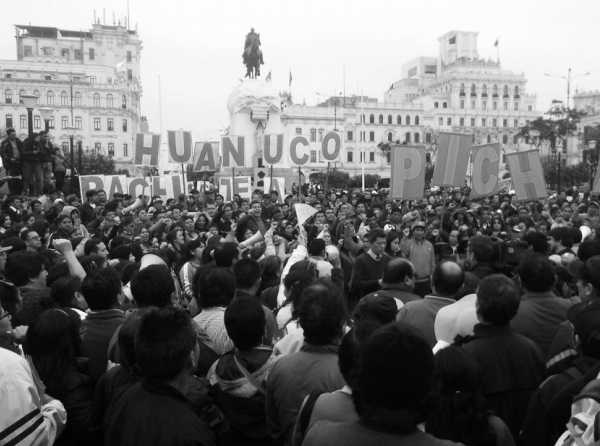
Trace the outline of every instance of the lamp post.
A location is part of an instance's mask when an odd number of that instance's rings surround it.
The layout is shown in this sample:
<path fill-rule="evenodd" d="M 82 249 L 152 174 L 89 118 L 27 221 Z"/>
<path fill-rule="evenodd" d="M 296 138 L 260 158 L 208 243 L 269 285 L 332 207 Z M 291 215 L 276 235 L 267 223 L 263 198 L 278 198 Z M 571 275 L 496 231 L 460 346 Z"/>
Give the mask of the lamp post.
<path fill-rule="evenodd" d="M 44 128 L 47 133 L 49 130 L 50 120 L 52 117 L 53 113 L 53 109 L 49 107 L 39 107 L 38 110 L 39 111 L 41 116 L 44 121 Z"/>
<path fill-rule="evenodd" d="M 69 133 L 69 151 L 70 177 L 70 181 L 71 193 L 76 193 L 75 188 L 75 165 L 74 142 L 74 131 L 77 130 L 73 127 L 68 127 L 63 130 L 67 130 Z"/>
<path fill-rule="evenodd" d="M 33 116 L 32 114 L 34 106 L 37 105 L 38 96 L 26 94 L 22 94 L 20 97 L 21 101 L 26 108 L 27 112 L 28 126 L 28 136 L 31 138 L 33 134 Z"/>
<path fill-rule="evenodd" d="M 572 74 L 572 68 L 568 67 L 567 76 L 559 76 L 553 75 L 549 73 L 544 73 L 544 75 L 548 77 L 561 79 L 566 80 L 567 84 L 566 86 L 567 90 L 567 94 L 566 109 L 569 110 L 570 106 L 570 96 L 571 82 L 578 77 L 587 76 L 591 74 L 589 71 L 584 73 Z"/>

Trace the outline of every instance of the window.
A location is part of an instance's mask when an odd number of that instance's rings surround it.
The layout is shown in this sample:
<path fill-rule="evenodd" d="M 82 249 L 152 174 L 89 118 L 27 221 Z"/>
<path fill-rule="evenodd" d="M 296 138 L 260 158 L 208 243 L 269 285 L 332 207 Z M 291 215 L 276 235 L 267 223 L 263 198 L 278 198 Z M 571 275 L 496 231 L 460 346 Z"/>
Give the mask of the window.
<path fill-rule="evenodd" d="M 420 121 L 419 116 L 415 116 L 414 123 L 415 125 L 419 125 Z"/>
<path fill-rule="evenodd" d="M 80 92 L 76 92 L 74 96 L 74 105 L 79 106 L 81 105 L 81 94 Z"/>
<path fill-rule="evenodd" d="M 426 133 L 425 136 L 425 142 L 429 144 L 431 143 L 431 133 Z"/>
<path fill-rule="evenodd" d="M 463 83 L 461 83 L 460 87 L 459 96 L 465 96 L 465 84 Z"/>
<path fill-rule="evenodd" d="M 461 99 L 460 102 L 460 109 L 464 109 L 465 107 L 465 101 Z"/>
<path fill-rule="evenodd" d="M 113 97 L 110 93 L 106 95 L 106 106 L 107 108 L 111 108 L 114 106 L 113 101 Z"/>
<path fill-rule="evenodd" d="M 94 93 L 93 96 L 93 106 L 98 107 L 100 106 L 100 95 L 98 93 Z"/>
<path fill-rule="evenodd" d="M 503 96 L 504 98 L 508 98 L 509 96 L 509 89 L 508 85 L 505 85 L 503 88 Z"/>
<path fill-rule="evenodd" d="M 96 142 L 94 145 L 94 151 L 96 154 L 100 154 L 102 149 L 102 146 L 100 142 Z"/>
<path fill-rule="evenodd" d="M 95 131 L 97 131 L 101 130 L 101 122 L 100 118 L 93 118 L 93 126 Z"/>
<path fill-rule="evenodd" d="M 514 119 L 514 122 L 513 123 L 515 128 L 518 128 L 519 127 L 519 123 L 518 119 Z"/>
<path fill-rule="evenodd" d="M 495 127 L 493 128 L 497 127 L 497 120 L 498 119 L 494 118 L 492 120 L 492 127 Z"/>
<path fill-rule="evenodd" d="M 447 126 L 451 126 L 452 124 L 452 119 L 453 118 L 449 117 L 447 119 Z"/>
<path fill-rule="evenodd" d="M 446 109 L 447 107 L 447 102 L 443 102 L 442 104 L 442 108 Z"/>
<path fill-rule="evenodd" d="M 378 118 L 378 120 L 379 124 L 383 124 L 384 123 L 384 119 L 382 114 L 380 114 Z"/>
<path fill-rule="evenodd" d="M 5 92 L 5 103 L 8 104 L 12 104 L 12 90 L 10 89 L 6 89 Z"/>
<path fill-rule="evenodd" d="M 310 131 L 310 142 L 316 142 L 316 128 L 311 128 Z"/>
<path fill-rule="evenodd" d="M 504 101 L 503 106 L 504 111 L 508 111 L 508 102 L 505 102 Z"/>
<path fill-rule="evenodd" d="M 131 69 L 127 69 L 127 79 L 128 81 L 132 81 L 133 80 L 133 76 L 132 71 Z"/>
<path fill-rule="evenodd" d="M 127 132 L 128 128 L 128 123 L 127 119 L 123 119 L 122 122 L 122 130 L 123 132 Z"/>
<path fill-rule="evenodd" d="M 399 115 L 397 115 L 396 120 L 397 125 L 401 125 L 401 116 Z"/>
<path fill-rule="evenodd" d="M 491 135 L 488 134 L 487 137 L 487 143 L 491 143 Z"/>
<path fill-rule="evenodd" d="M 110 131 L 114 131 L 114 119 L 112 118 L 107 118 L 107 130 Z"/>
<path fill-rule="evenodd" d="M 74 52 L 74 59 L 79 60 L 83 59 L 82 58 L 82 53 L 80 49 L 75 49 Z"/>
<path fill-rule="evenodd" d="M 32 46 L 30 45 L 25 45 L 24 48 L 24 55 L 25 57 L 29 57 L 32 56 Z"/>
<path fill-rule="evenodd" d="M 418 133 L 414 133 L 414 142 L 416 143 L 420 143 L 420 134 Z"/>
<path fill-rule="evenodd" d="M 127 108 L 127 99 L 126 95 L 122 95 L 122 108 L 125 109 Z"/>
<path fill-rule="evenodd" d="M 353 161 L 353 152 L 349 151 L 347 153 L 347 162 L 352 163 Z"/>
<path fill-rule="evenodd" d="M 322 128 L 318 129 L 319 141 L 320 142 L 324 141 L 323 140 L 324 134 L 324 130 L 325 129 Z"/>
<path fill-rule="evenodd" d="M 389 125 L 390 123 L 390 126 L 393 122 L 393 120 L 392 115 L 388 115 L 388 119 L 387 120 Z"/>
<path fill-rule="evenodd" d="M 7 73 L 6 73 L 4 77 L 6 78 L 4 79 L 11 79 L 12 75 L 13 74 Z"/>
<path fill-rule="evenodd" d="M 507 119 L 503 119 L 503 128 L 507 128 L 508 126 L 508 121 Z"/>
<path fill-rule="evenodd" d="M 513 144 L 517 144 L 518 142 L 519 137 L 518 136 L 516 133 L 514 136 L 513 134 Z"/>
<path fill-rule="evenodd" d="M 19 103 L 21 104 L 23 103 L 22 98 L 22 96 L 26 94 L 26 91 L 22 89 L 19 92 Z"/>
<path fill-rule="evenodd" d="M 473 97 L 477 96 L 476 90 L 476 86 L 477 85 L 473 84 L 471 86 L 471 96 Z"/>
<path fill-rule="evenodd" d="M 439 108 L 439 103 L 438 102 L 434 102 L 434 108 L 437 108 L 435 109 Z"/>
<path fill-rule="evenodd" d="M 347 131 L 347 139 L 348 141 L 352 141 L 353 139 L 353 132 L 351 131 Z"/>
<path fill-rule="evenodd" d="M 369 151 L 369 162 L 373 163 L 374 161 L 375 163 L 375 154 L 372 150 L 370 153 Z"/>
<path fill-rule="evenodd" d="M 488 85 L 484 84 L 482 86 L 482 97 L 487 97 L 488 95 L 487 90 L 488 92 L 487 87 L 487 86 Z"/>
<path fill-rule="evenodd" d="M 520 97 L 520 93 L 519 86 L 515 86 L 514 89 L 514 98 L 518 98 Z"/>
<path fill-rule="evenodd" d="M 366 123 L 366 119 L 365 114 L 362 114 L 361 117 L 361 123 L 364 123 L 362 124 Z"/>
<path fill-rule="evenodd" d="M 69 143 L 67 142 L 62 142 L 61 146 L 62 148 L 63 153 L 65 153 L 65 154 L 70 152 Z"/>
<path fill-rule="evenodd" d="M 476 107 L 476 102 L 475 100 L 471 100 L 471 109 L 475 109 Z"/>
<path fill-rule="evenodd" d="M 497 101 L 493 101 L 493 110 L 497 110 L 497 108 L 498 104 Z"/>
<path fill-rule="evenodd" d="M 94 76 L 90 76 L 90 84 L 95 84 L 96 82 L 96 77 Z"/>
<path fill-rule="evenodd" d="M 498 85 L 494 84 L 492 89 L 493 93 L 493 97 L 498 97 Z"/>
<path fill-rule="evenodd" d="M 388 142 L 392 142 L 393 140 L 393 136 L 392 132 L 388 132 L 387 137 Z"/>
<path fill-rule="evenodd" d="M 405 141 L 406 143 L 410 143 L 411 139 L 411 134 L 408 132 L 406 132 L 405 137 Z"/>
<path fill-rule="evenodd" d="M 302 128 L 298 127 L 296 129 L 295 127 L 295 131 L 296 135 L 302 135 Z"/>
<path fill-rule="evenodd" d="M 374 131 L 370 131 L 369 134 L 369 141 L 373 142 L 374 140 L 375 142 L 375 133 Z"/>
<path fill-rule="evenodd" d="M 410 126 L 411 124 L 411 119 L 409 115 L 408 114 L 405 118 L 405 125 Z"/>
<path fill-rule="evenodd" d="M 61 128 L 64 129 L 68 128 L 68 117 L 66 116 L 62 116 L 61 119 Z"/>
<path fill-rule="evenodd" d="M 68 95 L 67 95 L 66 91 L 62 91 L 60 95 L 60 101 L 61 105 L 69 105 Z"/>
<path fill-rule="evenodd" d="M 533 105 L 528 105 L 528 111 L 533 111 Z"/>
<path fill-rule="evenodd" d="M 508 142 L 508 135 L 504 134 L 502 137 L 502 142 L 503 144 L 507 144 Z"/>
<path fill-rule="evenodd" d="M 317 152 L 314 150 L 313 149 L 310 153 L 310 162 L 312 163 L 316 163 L 317 161 Z"/>
<path fill-rule="evenodd" d="M 48 128 L 50 129 L 54 129 L 55 127 L 55 122 L 54 117 L 51 117 L 48 121 Z"/>
<path fill-rule="evenodd" d="M 126 56 L 127 63 L 128 62 L 132 62 L 132 52 L 128 50 Z"/>
<path fill-rule="evenodd" d="M 464 127 L 465 123 L 465 121 L 464 117 L 460 117 L 462 118 L 459 118 L 459 126 Z"/>
<path fill-rule="evenodd" d="M 54 54 L 54 48 L 52 47 L 42 47 L 42 54 L 46 56 L 50 56 Z"/>
<path fill-rule="evenodd" d="M 13 123 L 12 114 L 6 114 L 5 119 L 5 126 L 6 128 L 13 127 Z"/>
<path fill-rule="evenodd" d="M 46 101 L 48 105 L 54 105 L 55 100 L 55 96 L 53 92 L 54 91 L 49 90 L 47 93 L 47 96 Z"/>
<path fill-rule="evenodd" d="M 94 60 L 95 58 L 95 49 L 93 48 L 89 48 L 88 52 L 88 56 L 89 60 Z"/>
<path fill-rule="evenodd" d="M 482 127 L 486 127 L 486 118 L 481 118 L 481 125 Z"/>
<path fill-rule="evenodd" d="M 69 49 L 65 48 L 64 48 L 62 49 L 61 50 L 61 57 L 65 58 L 69 58 L 69 53 L 70 53 Z"/>
<path fill-rule="evenodd" d="M 391 154 L 390 152 L 386 152 L 386 160 L 387 164 L 390 164 L 391 160 Z"/>
<path fill-rule="evenodd" d="M 76 116 L 74 120 L 74 127 L 77 129 L 81 129 L 82 127 L 82 118 L 80 116 Z"/>
<path fill-rule="evenodd" d="M 113 155 L 114 157 L 114 143 L 108 143 L 108 155 L 112 157 Z"/>
<path fill-rule="evenodd" d="M 124 143 L 123 146 L 123 156 L 126 157 L 128 156 L 128 147 L 127 143 Z"/>
<path fill-rule="evenodd" d="M 439 117 L 438 120 L 439 125 L 440 127 L 444 125 L 444 122 L 443 117 Z"/>
<path fill-rule="evenodd" d="M 375 118 L 373 114 L 370 114 L 369 118 L 369 122 L 370 124 L 374 124 L 375 122 Z"/>
<path fill-rule="evenodd" d="M 28 127 L 27 116 L 22 114 L 21 116 L 20 114 L 20 127 L 21 129 L 25 129 Z"/>
<path fill-rule="evenodd" d="M 483 111 L 487 110 L 487 101 L 482 101 L 482 110 L 485 110 Z"/>
<path fill-rule="evenodd" d="M 519 109 L 519 104 L 518 102 L 514 102 L 514 111 L 518 111 Z"/>
<path fill-rule="evenodd" d="M 475 118 L 471 118 L 470 122 L 470 126 L 473 127 L 475 127 Z"/>
<path fill-rule="evenodd" d="M 40 129 L 41 127 L 41 117 L 39 115 L 35 115 L 37 116 L 34 116 L 34 129 Z"/>

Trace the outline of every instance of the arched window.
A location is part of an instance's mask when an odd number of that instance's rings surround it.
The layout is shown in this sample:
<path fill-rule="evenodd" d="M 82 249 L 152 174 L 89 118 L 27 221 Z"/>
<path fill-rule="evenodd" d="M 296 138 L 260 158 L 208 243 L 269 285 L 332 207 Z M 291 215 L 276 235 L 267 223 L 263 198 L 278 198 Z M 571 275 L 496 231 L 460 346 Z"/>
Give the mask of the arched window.
<path fill-rule="evenodd" d="M 508 85 L 505 85 L 503 88 L 503 96 L 504 98 L 508 98 L 509 96 L 509 89 Z"/>
<path fill-rule="evenodd" d="M 393 122 L 393 120 L 392 115 L 388 115 L 388 124 L 392 124 Z"/>
<path fill-rule="evenodd" d="M 108 93 L 106 96 L 106 106 L 107 108 L 111 108 L 114 106 L 113 103 L 113 98 L 112 94 Z"/>
<path fill-rule="evenodd" d="M 463 83 L 461 83 L 459 92 L 459 96 L 465 96 L 466 92 L 465 94 L 465 84 Z"/>
<path fill-rule="evenodd" d="M 126 95 L 122 95 L 122 108 L 127 108 L 127 99 Z"/>
<path fill-rule="evenodd" d="M 99 93 L 94 93 L 93 96 L 93 106 L 99 107 L 100 105 L 100 97 Z"/>
<path fill-rule="evenodd" d="M 514 87 L 514 96 L 515 98 L 519 98 L 520 96 L 520 92 L 519 87 L 518 85 Z"/>
<path fill-rule="evenodd" d="M 81 105 L 81 94 L 80 92 L 76 92 L 74 95 L 74 105 L 79 106 Z"/>
<path fill-rule="evenodd" d="M 48 105 L 54 105 L 55 97 L 54 93 L 51 89 L 47 92 L 47 96 L 46 101 Z"/>
<path fill-rule="evenodd" d="M 487 137 L 487 143 L 491 143 L 491 135 L 488 134 Z"/>
<path fill-rule="evenodd" d="M 5 92 L 5 103 L 7 104 L 11 104 L 12 102 L 12 90 L 10 89 L 6 89 Z M 12 124 L 9 126 L 10 125 L 6 125 L 6 127 L 10 127 L 12 126 Z"/>
<path fill-rule="evenodd" d="M 396 119 L 397 125 L 401 125 L 401 115 L 397 115 L 397 118 Z"/>
<path fill-rule="evenodd" d="M 410 143 L 411 141 L 411 136 L 410 132 L 406 132 L 405 137 L 405 141 L 406 143 Z"/>
<path fill-rule="evenodd" d="M 392 132 L 388 132 L 387 137 L 388 142 L 392 142 L 393 140 L 393 136 Z"/>
<path fill-rule="evenodd" d="M 410 126 L 411 124 L 411 119 L 409 115 L 408 114 L 405 118 L 405 125 Z"/>
<path fill-rule="evenodd" d="M 502 140 L 503 144 L 507 144 L 508 142 L 508 135 L 504 134 L 502 138 Z"/>
<path fill-rule="evenodd" d="M 67 95 L 66 91 L 62 91 L 60 95 L 61 106 L 62 105 L 69 105 L 68 95 Z"/>
<path fill-rule="evenodd" d="M 419 143 L 420 141 L 420 134 L 418 133 L 414 133 L 414 141 L 415 143 Z"/>
<path fill-rule="evenodd" d="M 498 86 L 499 85 L 495 84 L 493 86 L 492 92 L 494 97 L 498 97 Z"/>
<path fill-rule="evenodd" d="M 370 114 L 369 121 L 370 124 L 374 124 L 375 122 L 375 118 L 373 114 Z"/>
<path fill-rule="evenodd" d="M 435 109 L 439 108 L 439 104 L 436 100 L 436 102 L 434 102 L 434 108 L 437 108 Z"/>
<path fill-rule="evenodd" d="M 382 114 L 380 114 L 378 120 L 379 124 L 383 124 L 384 122 L 384 118 Z"/>
<path fill-rule="evenodd" d="M 418 114 L 416 117 L 415 115 L 414 123 L 415 125 L 419 125 L 420 121 Z"/>
<path fill-rule="evenodd" d="M 366 123 L 366 119 L 365 114 L 362 114 L 362 121 L 361 121 L 363 124 Z"/>
<path fill-rule="evenodd" d="M 485 84 L 483 84 L 482 87 L 482 95 L 483 97 L 487 97 L 488 95 L 487 85 Z"/>
<path fill-rule="evenodd" d="M 442 104 L 442 108 L 446 109 L 447 107 L 447 102 L 443 102 Z"/>
<path fill-rule="evenodd" d="M 471 86 L 471 96 L 475 96 L 477 95 L 476 88 L 476 84 L 473 83 Z"/>

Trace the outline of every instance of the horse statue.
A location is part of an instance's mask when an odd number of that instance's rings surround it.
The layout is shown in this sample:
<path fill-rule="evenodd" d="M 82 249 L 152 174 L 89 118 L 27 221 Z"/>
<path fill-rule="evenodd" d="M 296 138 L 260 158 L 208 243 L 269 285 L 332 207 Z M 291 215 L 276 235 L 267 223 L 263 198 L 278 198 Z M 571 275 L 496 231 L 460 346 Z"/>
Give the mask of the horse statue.
<path fill-rule="evenodd" d="M 256 78 L 260 76 L 260 65 L 264 63 L 263 60 L 262 50 L 260 48 L 261 43 L 259 34 L 255 33 L 253 27 L 250 32 L 246 37 L 243 56 L 243 62 L 247 69 L 245 77 L 250 78 Z"/>

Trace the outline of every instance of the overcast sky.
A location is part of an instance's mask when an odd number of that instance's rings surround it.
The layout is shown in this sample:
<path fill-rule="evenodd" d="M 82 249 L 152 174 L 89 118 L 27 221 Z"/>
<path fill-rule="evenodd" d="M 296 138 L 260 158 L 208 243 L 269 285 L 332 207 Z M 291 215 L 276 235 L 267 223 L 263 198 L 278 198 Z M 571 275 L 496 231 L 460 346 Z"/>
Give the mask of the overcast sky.
<path fill-rule="evenodd" d="M 151 130 L 159 132 L 158 75 L 162 78 L 163 130 L 180 128 L 192 130 L 194 140 L 213 138 L 229 123 L 226 102 L 232 88 L 244 74 L 241 58 L 244 36 L 252 26 L 261 34 L 265 63 L 263 73 L 272 72 L 273 82 L 279 89 L 287 89 L 290 68 L 293 76 L 292 93 L 295 102 L 313 104 L 321 98 L 316 94 L 330 95 L 344 90 L 344 66 L 346 94 L 364 94 L 382 99 L 383 93 L 392 82 L 400 78 L 402 64 L 413 57 L 438 55 L 437 37 L 451 30 L 479 31 L 479 52 L 481 57 L 496 58 L 494 40 L 500 38 L 500 59 L 504 68 L 525 73 L 528 80 L 527 91 L 538 95 L 537 108 L 544 111 L 553 98 L 566 99 L 566 84 L 564 80 L 544 76 L 545 71 L 557 76 L 566 75 L 569 65 L 575 74 L 590 71 L 590 76 L 575 78 L 572 87 L 586 90 L 600 88 L 600 58 L 598 54 L 600 19 L 600 0 L 420 0 L 416 1 L 384 0 L 186 0 L 152 1 L 130 0 L 130 26 L 137 27 L 143 43 L 142 60 L 142 113 L 148 116 Z M 113 11 L 120 18 L 126 14 L 127 0 L 20 0 L 5 7 L 0 19 L 0 59 L 16 59 L 13 25 L 17 23 L 87 30 L 92 26 L 94 8 L 100 17 L 105 8 L 107 24 L 112 24 Z"/>

